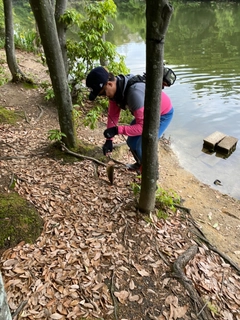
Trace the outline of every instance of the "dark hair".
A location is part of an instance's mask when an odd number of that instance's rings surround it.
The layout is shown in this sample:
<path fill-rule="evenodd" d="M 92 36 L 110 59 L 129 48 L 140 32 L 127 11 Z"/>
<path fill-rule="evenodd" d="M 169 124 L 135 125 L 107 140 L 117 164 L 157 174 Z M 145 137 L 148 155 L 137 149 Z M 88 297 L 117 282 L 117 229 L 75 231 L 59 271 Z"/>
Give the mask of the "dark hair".
<path fill-rule="evenodd" d="M 109 79 L 107 80 L 111 81 L 115 81 L 115 77 L 113 73 L 109 72 Z"/>

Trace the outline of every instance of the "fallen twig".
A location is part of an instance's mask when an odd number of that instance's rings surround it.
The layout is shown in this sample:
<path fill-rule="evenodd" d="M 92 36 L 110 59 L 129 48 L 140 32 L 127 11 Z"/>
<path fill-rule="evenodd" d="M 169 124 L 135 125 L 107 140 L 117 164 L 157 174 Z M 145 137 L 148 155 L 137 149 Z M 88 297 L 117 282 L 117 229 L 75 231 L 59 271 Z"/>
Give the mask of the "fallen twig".
<path fill-rule="evenodd" d="M 162 252 L 156 247 L 156 250 L 161 259 L 162 259 L 167 266 L 170 266 L 170 264 L 167 260 Z"/>
<path fill-rule="evenodd" d="M 180 256 L 177 259 L 173 264 L 172 268 L 173 270 L 173 275 L 183 286 L 188 292 L 195 305 L 196 314 L 198 314 L 198 319 L 207 320 L 213 319 L 209 310 L 206 308 L 204 303 L 193 285 L 191 280 L 187 278 L 184 272 L 183 271 L 187 263 L 196 255 L 198 250 L 198 246 L 197 245 L 193 245 L 186 251 Z"/>
<path fill-rule="evenodd" d="M 40 113 L 35 121 L 38 122 L 42 116 L 44 112 L 41 106 L 37 105 L 37 106 L 40 110 Z"/>
<path fill-rule="evenodd" d="M 206 301 L 206 302 L 202 308 L 197 315 L 198 318 L 202 313 L 203 311 L 206 307 L 209 301 L 210 300 Z"/>
<path fill-rule="evenodd" d="M 11 175 L 11 179 L 8 187 L 10 190 L 14 181 L 14 173 L 12 173 Z"/>
<path fill-rule="evenodd" d="M 128 221 L 126 224 L 126 225 L 123 236 L 123 240 L 125 245 L 126 245 L 126 238 L 128 225 Z"/>
<path fill-rule="evenodd" d="M 117 311 L 117 307 L 116 303 L 117 305 L 116 299 L 114 295 L 114 278 L 115 274 L 114 273 L 114 269 L 112 272 L 111 284 L 110 291 L 114 307 L 114 315 L 116 320 L 118 319 Z"/>
<path fill-rule="evenodd" d="M 4 157 L 0 157 L 0 160 L 5 160 L 20 159 L 25 159 L 29 157 L 23 156 L 2 156 Z"/>
<path fill-rule="evenodd" d="M 18 317 L 18 315 L 23 309 L 26 305 L 27 303 L 26 299 L 25 301 L 22 301 L 16 310 L 12 315 L 12 319 L 14 319 L 17 315 Z"/>
<path fill-rule="evenodd" d="M 240 218 L 233 214 L 227 211 L 223 210 L 222 209 L 222 213 L 223 213 L 229 216 L 238 220 L 240 220 Z"/>
<path fill-rule="evenodd" d="M 28 124 L 30 124 L 30 122 L 27 115 L 25 111 L 24 112 L 25 119 Z"/>

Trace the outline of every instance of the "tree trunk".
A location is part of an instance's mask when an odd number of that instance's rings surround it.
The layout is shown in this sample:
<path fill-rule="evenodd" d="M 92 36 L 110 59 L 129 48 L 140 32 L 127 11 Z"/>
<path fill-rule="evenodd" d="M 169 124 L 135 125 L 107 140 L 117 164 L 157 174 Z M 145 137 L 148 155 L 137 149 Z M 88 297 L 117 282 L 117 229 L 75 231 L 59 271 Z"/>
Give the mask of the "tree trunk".
<path fill-rule="evenodd" d="M 0 271 L 0 319 L 8 320 L 12 320 L 11 314 L 8 305 L 6 295 L 4 288 L 4 285 L 1 273 Z"/>
<path fill-rule="evenodd" d="M 142 162 L 143 167 L 141 189 L 139 203 L 139 210 L 144 213 L 148 213 L 154 209 L 155 205 L 156 184 L 158 175 L 158 134 L 160 114 L 159 108 L 161 96 L 163 72 L 164 39 L 173 9 L 167 0 L 146 0 L 146 19 L 147 23 L 146 32 L 146 87 L 144 111 L 144 122 L 142 140 L 142 147 L 143 151 Z"/>
<path fill-rule="evenodd" d="M 72 102 L 65 69 L 64 63 L 58 38 L 56 25 L 54 17 L 54 11 L 51 2 L 48 0 L 29 0 L 33 12 L 37 23 L 47 63 L 49 70 L 56 101 L 57 101 L 59 120 L 61 132 L 68 136 L 63 138 L 63 142 L 70 148 L 74 148 L 76 145 L 75 133 L 73 121 L 72 108 Z"/>
<path fill-rule="evenodd" d="M 107 66 L 108 65 L 108 61 L 105 56 L 101 57 L 100 58 L 100 65 L 103 66 Z M 103 34 L 102 38 L 105 43 L 106 40 L 106 36 L 107 35 Z"/>
<path fill-rule="evenodd" d="M 27 79 L 22 72 L 18 66 L 17 62 L 16 61 L 15 51 L 14 36 L 13 19 L 12 8 L 12 0 L 3 0 L 4 11 L 5 25 L 5 48 L 7 60 L 7 63 L 12 76 L 12 80 L 13 82 L 22 81 L 27 81 Z"/>
<path fill-rule="evenodd" d="M 57 28 L 58 36 L 59 41 L 61 49 L 63 59 L 67 77 L 68 75 L 68 63 L 67 56 L 66 39 L 66 35 L 67 27 L 64 22 L 63 23 L 60 19 L 62 14 L 63 15 L 67 7 L 67 0 L 56 0 L 55 13 L 55 19 Z"/>

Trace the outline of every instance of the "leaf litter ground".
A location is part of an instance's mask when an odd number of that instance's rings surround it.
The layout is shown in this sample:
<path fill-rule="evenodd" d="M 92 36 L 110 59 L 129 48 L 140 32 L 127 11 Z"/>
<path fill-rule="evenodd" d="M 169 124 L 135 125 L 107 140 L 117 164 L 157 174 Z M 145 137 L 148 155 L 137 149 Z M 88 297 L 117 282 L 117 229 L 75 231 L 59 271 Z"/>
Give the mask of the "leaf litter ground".
<path fill-rule="evenodd" d="M 221 194 L 194 180 L 192 176 L 183 172 L 175 162 L 171 151 L 163 140 L 160 144 L 160 185 L 175 190 L 185 199 L 184 205 L 191 209 L 191 214 L 179 208 L 175 213 L 170 211 L 168 220 L 159 219 L 154 211 L 150 218 L 141 216 L 136 210 L 136 204 L 131 185 L 132 182 L 140 183 L 139 177 L 123 168 L 115 170 L 113 187 L 107 181 L 106 168 L 97 166 L 90 160 L 66 162 L 62 159 L 52 157 L 49 151 L 48 130 L 58 127 L 57 114 L 55 108 L 44 101 L 42 91 L 38 89 L 26 90 L 22 86 L 9 83 L 1 88 L 1 105 L 11 110 L 24 111 L 25 117 L 14 126 L 5 124 L 1 126 L 1 157 L 0 161 L 1 175 L 1 191 L 9 192 L 8 187 L 13 175 L 18 179 L 14 190 L 36 207 L 44 222 L 43 232 L 34 244 L 21 242 L 13 248 L 9 248 L 2 254 L 0 262 L 10 308 L 13 313 L 22 303 L 27 302 L 15 318 L 21 319 L 71 319 L 92 318 L 132 320 L 151 319 L 200 319 L 204 310 L 195 309 L 192 298 L 174 274 L 172 267 L 175 261 L 194 245 L 198 244 L 198 252 L 189 262 L 184 269 L 185 274 L 205 303 L 204 309 L 209 308 L 213 319 L 240 319 L 240 277 L 238 271 L 219 254 L 211 250 L 195 236 L 196 231 L 203 230 L 208 236 L 216 231 L 223 237 L 228 233 L 235 232 L 236 238 L 239 232 L 239 202 Z M 45 70 L 33 55 L 20 56 L 20 64 L 24 71 L 34 75 L 39 82 L 43 80 Z M 219 208 L 233 214 L 233 220 L 228 221 L 227 230 L 219 223 L 221 230 L 216 230 L 208 220 L 209 210 L 221 213 Z M 102 133 L 103 123 L 100 128 L 94 132 L 85 128 L 78 128 L 78 137 L 82 140 L 97 146 L 103 144 Z M 225 249 L 224 245 L 220 246 L 238 265 L 238 244 L 233 241 L 232 248 Z M 132 161 L 129 151 L 125 151 L 117 159 L 124 162 Z M 193 212 L 197 207 L 198 213 Z"/>

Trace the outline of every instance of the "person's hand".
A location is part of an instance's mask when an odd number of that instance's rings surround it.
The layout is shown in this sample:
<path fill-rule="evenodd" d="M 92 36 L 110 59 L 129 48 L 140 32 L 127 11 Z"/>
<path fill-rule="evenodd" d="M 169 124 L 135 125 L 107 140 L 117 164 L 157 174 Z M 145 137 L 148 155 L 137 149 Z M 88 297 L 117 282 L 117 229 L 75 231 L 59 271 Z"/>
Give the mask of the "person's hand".
<path fill-rule="evenodd" d="M 118 127 L 113 127 L 106 129 L 104 132 L 104 134 L 105 138 L 109 139 L 114 137 L 114 136 L 118 134 Z"/>
<path fill-rule="evenodd" d="M 107 154 L 112 152 L 113 148 L 113 145 L 112 140 L 106 140 L 106 141 L 102 148 L 104 156 L 105 155 L 107 155 Z"/>

